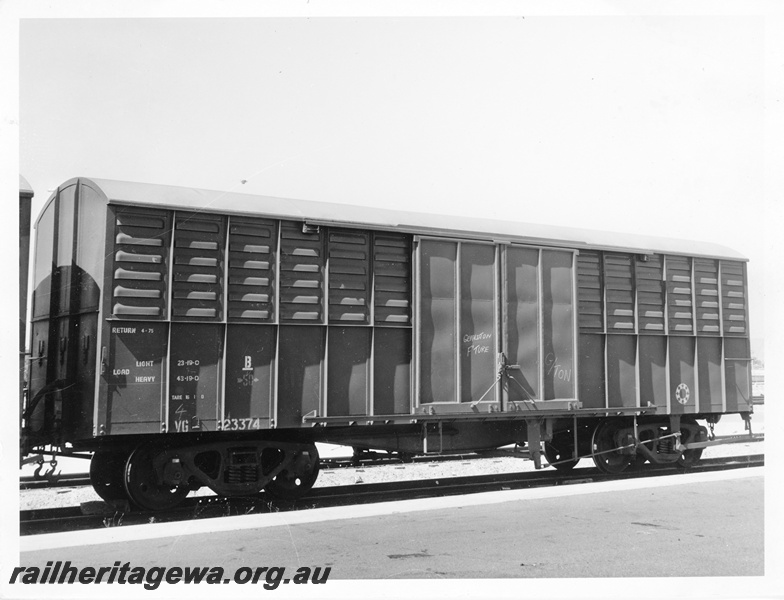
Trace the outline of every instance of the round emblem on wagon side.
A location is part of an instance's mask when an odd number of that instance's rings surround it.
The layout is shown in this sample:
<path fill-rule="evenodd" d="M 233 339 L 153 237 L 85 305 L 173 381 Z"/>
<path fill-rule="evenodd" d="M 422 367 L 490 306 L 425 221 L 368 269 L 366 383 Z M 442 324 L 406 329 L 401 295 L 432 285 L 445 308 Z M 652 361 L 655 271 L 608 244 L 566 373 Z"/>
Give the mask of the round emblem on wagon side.
<path fill-rule="evenodd" d="M 688 385 L 684 383 L 680 383 L 676 388 L 675 395 L 679 403 L 684 405 L 688 402 L 690 395 L 690 391 Z"/>

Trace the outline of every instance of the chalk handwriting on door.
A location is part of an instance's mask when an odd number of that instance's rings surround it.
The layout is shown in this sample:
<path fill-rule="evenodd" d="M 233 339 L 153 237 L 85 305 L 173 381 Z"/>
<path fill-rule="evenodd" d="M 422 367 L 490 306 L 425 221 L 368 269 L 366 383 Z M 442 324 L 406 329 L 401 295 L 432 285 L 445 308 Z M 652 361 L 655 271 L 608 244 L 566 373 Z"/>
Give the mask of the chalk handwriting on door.
<path fill-rule="evenodd" d="M 466 355 L 467 356 L 490 353 L 491 349 L 490 343 L 484 344 L 484 341 L 490 342 L 492 339 L 492 334 L 487 332 L 481 332 L 473 334 L 465 334 L 463 337 L 463 342 L 465 347 Z"/>
<path fill-rule="evenodd" d="M 545 365 L 547 369 L 547 375 L 551 375 L 560 380 L 570 382 L 571 380 L 572 368 L 566 368 L 558 362 L 558 357 L 552 353 L 549 353 L 545 358 Z"/>

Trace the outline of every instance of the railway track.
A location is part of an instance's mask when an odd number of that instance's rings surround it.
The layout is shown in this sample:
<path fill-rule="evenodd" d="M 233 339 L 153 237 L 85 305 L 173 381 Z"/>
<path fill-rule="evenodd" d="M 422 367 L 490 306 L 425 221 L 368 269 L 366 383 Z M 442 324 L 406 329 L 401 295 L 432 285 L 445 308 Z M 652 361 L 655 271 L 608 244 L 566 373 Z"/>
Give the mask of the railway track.
<path fill-rule="evenodd" d="M 28 476 L 20 477 L 19 490 L 25 490 L 70 487 L 78 487 L 90 485 L 89 475 L 86 473 L 71 474 L 58 476 L 49 480 L 45 479 L 36 478 L 32 476 Z"/>
<path fill-rule="evenodd" d="M 527 449 L 499 449 L 480 453 L 472 453 L 448 455 L 427 455 L 408 457 L 403 457 L 392 455 L 377 455 L 365 458 L 356 459 L 352 457 L 321 457 L 320 462 L 320 470 L 326 470 L 357 467 L 370 467 L 399 464 L 415 464 L 420 463 L 460 461 L 478 458 L 509 457 L 530 458 Z M 90 486 L 89 473 L 76 473 L 58 476 L 48 479 L 31 476 L 20 477 L 19 490 Z"/>
<path fill-rule="evenodd" d="M 272 504 L 264 495 L 236 498 L 219 498 L 212 496 L 188 498 L 178 509 L 162 512 L 154 512 L 130 510 L 114 511 L 102 502 L 86 503 L 98 510 L 93 514 L 84 514 L 83 507 L 69 507 L 20 511 L 20 535 L 29 535 L 209 518 L 214 518 L 255 513 L 257 514 L 389 501 L 396 501 L 495 491 L 543 487 L 656 476 L 674 476 L 683 472 L 673 467 L 646 466 L 620 475 L 607 475 L 592 467 L 579 467 L 568 473 L 551 470 L 520 473 L 440 478 L 409 481 L 314 488 L 306 497 L 294 502 Z M 704 459 L 688 471 L 694 473 L 764 466 L 764 454 L 757 455 Z"/>

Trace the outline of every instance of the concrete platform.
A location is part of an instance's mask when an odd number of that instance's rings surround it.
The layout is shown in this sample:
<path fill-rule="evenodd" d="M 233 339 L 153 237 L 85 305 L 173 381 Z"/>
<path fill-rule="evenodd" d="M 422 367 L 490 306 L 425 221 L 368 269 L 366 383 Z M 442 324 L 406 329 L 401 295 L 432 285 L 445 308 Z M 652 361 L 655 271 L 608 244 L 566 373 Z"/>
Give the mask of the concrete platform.
<path fill-rule="evenodd" d="M 20 565 L 44 566 L 47 561 L 70 560 L 73 564 L 110 566 L 116 559 L 137 566 L 221 566 L 229 572 L 243 566 L 331 566 L 330 580 L 347 579 L 663 577 L 759 576 L 764 575 L 763 468 L 723 472 L 499 492 L 455 497 L 177 523 L 118 528 L 82 533 L 45 535 L 22 538 Z"/>

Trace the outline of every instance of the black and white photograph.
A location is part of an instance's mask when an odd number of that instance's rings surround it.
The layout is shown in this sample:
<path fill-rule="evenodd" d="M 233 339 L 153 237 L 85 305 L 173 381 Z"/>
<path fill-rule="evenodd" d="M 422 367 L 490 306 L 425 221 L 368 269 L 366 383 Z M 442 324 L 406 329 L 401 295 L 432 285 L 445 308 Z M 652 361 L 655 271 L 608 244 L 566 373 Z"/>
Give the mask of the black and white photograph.
<path fill-rule="evenodd" d="M 0 597 L 5 598 L 543 598 L 784 598 L 780 378 L 784 133 L 784 10 L 772 2 L 306 2 L 38 2 L 0 1 L 4 280 L 18 288 L 19 331 L 13 324 L 16 293 L 8 291 L 2 350 L 6 408 L 0 444 L 2 527 Z"/>

